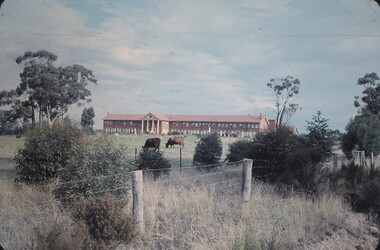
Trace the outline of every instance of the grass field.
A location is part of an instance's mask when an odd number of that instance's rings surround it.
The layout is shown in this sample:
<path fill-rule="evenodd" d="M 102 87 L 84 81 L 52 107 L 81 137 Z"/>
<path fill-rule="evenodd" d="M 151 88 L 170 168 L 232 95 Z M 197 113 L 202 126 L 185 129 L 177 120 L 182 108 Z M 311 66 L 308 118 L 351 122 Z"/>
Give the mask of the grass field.
<path fill-rule="evenodd" d="M 12 179 L 14 179 L 15 175 L 15 164 L 13 160 L 13 158 L 18 149 L 23 147 L 24 141 L 25 143 L 25 137 L 17 138 L 14 136 L 0 136 L 0 181 L 5 178 Z"/>
<path fill-rule="evenodd" d="M 187 135 L 185 138 L 185 147 L 180 150 L 180 146 L 175 144 L 173 148 L 166 148 L 165 144 L 171 136 L 167 135 L 162 136 L 158 136 L 161 140 L 161 145 L 160 150 L 172 163 L 172 167 L 179 167 L 180 163 L 180 154 L 182 154 L 182 166 L 187 166 L 192 164 L 192 160 L 196 146 L 200 139 L 200 138 L 194 135 Z M 138 154 L 144 144 L 146 139 L 155 136 L 143 134 L 145 135 L 110 135 L 113 140 L 118 144 L 123 145 L 127 147 L 127 156 L 134 160 L 135 155 L 135 151 Z M 240 138 L 226 137 L 221 137 L 222 145 L 223 149 L 222 160 L 226 158 L 230 144 L 238 140 Z"/>
<path fill-rule="evenodd" d="M 181 159 L 181 166 L 184 167 L 192 165 L 192 161 L 196 145 L 199 142 L 200 138 L 194 135 L 186 136 L 185 141 L 185 148 L 180 149 L 179 145 L 176 145 L 172 148 L 166 148 L 165 145 L 170 136 L 166 135 L 163 136 L 159 135 L 161 142 L 160 152 L 162 152 L 166 158 L 168 158 L 172 164 L 172 168 L 180 167 L 180 157 Z M 12 159 L 19 148 L 22 148 L 25 141 L 25 137 L 17 138 L 14 136 L 0 136 L 0 178 L 14 178 L 15 172 L 15 165 Z M 145 135 L 109 135 L 110 137 L 116 144 L 125 146 L 127 157 L 133 160 L 137 154 L 141 151 L 146 139 L 149 138 L 154 137 L 154 135 L 143 134 Z M 225 160 L 228 150 L 228 145 L 237 140 L 239 138 L 227 137 L 221 137 L 223 150 L 222 160 Z M 101 135 L 90 136 L 93 137 L 91 138 L 98 137 Z"/>

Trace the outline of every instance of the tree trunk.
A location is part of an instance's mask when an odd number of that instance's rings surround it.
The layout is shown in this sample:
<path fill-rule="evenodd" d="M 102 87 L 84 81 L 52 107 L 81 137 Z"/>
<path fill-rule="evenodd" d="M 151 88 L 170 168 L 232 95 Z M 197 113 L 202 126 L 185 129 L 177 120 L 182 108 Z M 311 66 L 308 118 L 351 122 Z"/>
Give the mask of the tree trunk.
<path fill-rule="evenodd" d="M 31 116 L 32 124 L 32 128 L 36 127 L 35 126 L 36 121 L 35 120 L 35 110 L 33 106 L 32 107 L 32 112 Z"/>
<path fill-rule="evenodd" d="M 51 115 L 51 106 L 49 105 L 47 105 L 46 110 L 48 125 L 48 126 L 51 131 L 53 122 Z"/>

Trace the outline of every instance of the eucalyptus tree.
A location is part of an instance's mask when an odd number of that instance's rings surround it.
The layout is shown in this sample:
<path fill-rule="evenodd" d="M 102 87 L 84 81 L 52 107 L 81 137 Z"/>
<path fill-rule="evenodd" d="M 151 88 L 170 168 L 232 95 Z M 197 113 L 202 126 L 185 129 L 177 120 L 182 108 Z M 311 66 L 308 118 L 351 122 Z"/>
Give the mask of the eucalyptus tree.
<path fill-rule="evenodd" d="M 282 126 L 286 126 L 288 122 L 298 109 L 300 105 L 294 102 L 296 97 L 299 93 L 300 84 L 300 80 L 292 76 L 288 76 L 285 78 L 277 78 L 271 79 L 267 86 L 272 89 L 273 89 L 276 100 L 275 107 L 276 105 L 276 125 L 277 129 Z"/>
<path fill-rule="evenodd" d="M 373 73 L 367 73 L 362 77 L 358 79 L 357 84 L 358 85 L 363 86 L 364 90 L 362 92 L 363 96 L 360 98 L 361 100 L 364 104 L 363 105 L 359 102 L 359 96 L 355 96 L 355 100 L 354 103 L 355 107 L 361 107 L 366 109 L 374 114 L 375 114 L 380 117 L 380 79 L 378 75 L 376 73 L 372 72 Z"/>
<path fill-rule="evenodd" d="M 71 66 L 57 67 L 54 64 L 58 57 L 54 54 L 45 50 L 40 50 L 36 52 L 27 51 L 21 56 L 17 57 L 16 63 L 24 66 L 23 70 L 20 74 L 20 85 L 14 90 L 0 92 L 0 105 L 6 105 L 10 106 L 11 110 L 14 110 L 15 118 L 30 119 L 34 126 L 36 122 L 36 112 L 38 115 L 38 120 L 40 127 L 43 121 L 47 122 L 50 128 L 57 119 L 62 123 L 64 114 L 67 113 L 70 105 L 76 104 L 80 105 L 90 101 L 91 92 L 87 87 L 90 82 L 96 84 L 97 80 L 94 76 L 92 71 L 81 65 L 75 64 Z"/>

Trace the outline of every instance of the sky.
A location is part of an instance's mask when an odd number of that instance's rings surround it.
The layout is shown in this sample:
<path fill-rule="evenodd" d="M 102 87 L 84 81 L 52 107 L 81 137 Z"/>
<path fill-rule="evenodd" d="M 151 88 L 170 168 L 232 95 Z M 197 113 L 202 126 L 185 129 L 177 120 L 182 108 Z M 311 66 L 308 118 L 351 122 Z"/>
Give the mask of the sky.
<path fill-rule="evenodd" d="M 266 85 L 271 79 L 292 76 L 301 80 L 300 91 L 294 101 L 301 107 L 288 123 L 298 127 L 301 132 L 306 132 L 307 122 L 320 110 L 331 129 L 338 129 L 343 133 L 347 122 L 358 112 L 353 104 L 355 96 L 360 96 L 363 89 L 356 84 L 358 79 L 371 71 L 380 74 L 380 7 L 370 0 L 245 0 L 241 1 L 211 0 L 144 0 L 140 1 L 114 0 L 5 0 L 0 9 L 0 90 L 8 90 L 16 88 L 20 82 L 19 75 L 24 67 L 15 63 L 15 59 L 26 51 L 47 50 L 59 56 L 55 66 L 80 64 L 92 70 L 98 81 L 97 85 L 90 85 L 93 101 L 86 106 L 95 108 L 95 128 L 102 128 L 102 120 L 107 113 L 130 113 L 145 114 L 149 112 L 160 114 L 264 115 L 271 119 L 276 117 L 274 92 Z M 69 114 L 71 118 L 79 120 L 83 108 L 71 107 Z"/>

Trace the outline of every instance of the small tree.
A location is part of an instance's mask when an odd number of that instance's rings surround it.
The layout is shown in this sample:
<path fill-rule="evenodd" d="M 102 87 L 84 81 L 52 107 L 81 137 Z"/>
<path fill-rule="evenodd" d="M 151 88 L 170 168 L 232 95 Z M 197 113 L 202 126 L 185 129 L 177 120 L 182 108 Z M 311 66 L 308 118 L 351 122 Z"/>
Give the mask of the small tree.
<path fill-rule="evenodd" d="M 332 149 L 334 142 L 334 132 L 329 128 L 328 123 L 327 125 L 328 120 L 322 117 L 321 111 L 317 111 L 317 115 L 313 115 L 312 121 L 307 121 L 308 126 L 307 129 L 310 132 L 306 136 L 308 145 L 316 150 L 320 152 L 322 158 L 325 159 L 332 154 Z"/>
<path fill-rule="evenodd" d="M 163 153 L 162 153 L 151 148 L 146 148 L 141 151 L 140 152 L 136 161 L 136 165 L 137 169 L 142 170 L 146 170 L 149 175 L 153 176 L 154 180 L 158 179 L 161 175 L 170 173 L 171 164 L 169 160 L 168 159 L 164 157 Z"/>
<path fill-rule="evenodd" d="M 341 143 L 342 149 L 346 156 L 350 158 L 352 157 L 352 151 L 354 150 L 365 151 L 365 155 L 369 155 L 372 151 L 375 155 L 380 149 L 380 122 L 376 114 L 373 114 L 370 110 L 363 109 L 361 114 L 358 115 L 347 124 L 346 129 L 346 133 L 342 137 L 342 141 Z"/>
<path fill-rule="evenodd" d="M 222 154 L 222 144 L 221 140 L 217 134 L 210 134 L 210 135 L 202 137 L 198 143 L 197 144 L 193 158 L 193 164 L 196 165 L 201 165 L 218 164 L 220 161 Z"/>
<path fill-rule="evenodd" d="M 95 114 L 93 106 L 89 108 L 84 108 L 82 113 L 81 120 L 81 124 L 84 130 L 87 134 L 94 134 L 94 130 L 93 126 L 95 122 L 94 121 Z"/>

